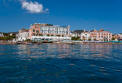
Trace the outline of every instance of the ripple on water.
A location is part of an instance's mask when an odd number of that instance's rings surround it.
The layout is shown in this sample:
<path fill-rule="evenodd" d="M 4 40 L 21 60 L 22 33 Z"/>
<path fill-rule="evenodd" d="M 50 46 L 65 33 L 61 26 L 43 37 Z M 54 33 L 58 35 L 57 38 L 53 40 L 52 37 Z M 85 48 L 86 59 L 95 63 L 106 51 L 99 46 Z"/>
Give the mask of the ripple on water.
<path fill-rule="evenodd" d="M 1 78 L 0 83 L 7 83 L 5 82 L 12 83 L 82 83 L 80 82 L 87 83 L 121 83 L 122 77 L 121 79 L 122 73 L 122 54 L 121 56 L 122 49 L 122 45 L 82 45 L 78 44 L 74 45 L 66 44 L 43 44 L 41 45 L 0 45 L 0 80 Z"/>

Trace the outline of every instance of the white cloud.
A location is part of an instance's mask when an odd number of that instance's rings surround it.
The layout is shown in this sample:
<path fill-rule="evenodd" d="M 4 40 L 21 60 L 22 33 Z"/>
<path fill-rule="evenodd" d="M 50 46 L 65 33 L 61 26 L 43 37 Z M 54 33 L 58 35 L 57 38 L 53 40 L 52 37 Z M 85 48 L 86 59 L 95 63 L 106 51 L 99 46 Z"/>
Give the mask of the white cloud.
<path fill-rule="evenodd" d="M 48 9 L 46 9 L 44 10 L 43 4 L 39 4 L 38 2 L 31 2 L 33 1 L 27 2 L 26 0 L 22 0 L 21 2 L 22 4 L 22 8 L 23 8 L 27 10 L 31 13 L 43 13 L 48 11 Z"/>

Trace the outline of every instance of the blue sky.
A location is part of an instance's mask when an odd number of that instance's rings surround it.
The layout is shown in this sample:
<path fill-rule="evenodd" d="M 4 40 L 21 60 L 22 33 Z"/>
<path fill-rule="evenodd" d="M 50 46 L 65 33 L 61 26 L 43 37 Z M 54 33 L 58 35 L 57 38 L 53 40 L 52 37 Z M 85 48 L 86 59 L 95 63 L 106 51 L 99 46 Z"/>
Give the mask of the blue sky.
<path fill-rule="evenodd" d="M 12 32 L 17 31 L 22 28 L 29 28 L 30 24 L 37 23 L 48 23 L 58 25 L 71 25 L 71 30 L 80 29 L 85 29 L 90 30 L 95 28 L 98 29 L 103 29 L 108 30 L 115 33 L 121 33 L 122 31 L 122 0 L 0 0 L 0 32 Z"/>

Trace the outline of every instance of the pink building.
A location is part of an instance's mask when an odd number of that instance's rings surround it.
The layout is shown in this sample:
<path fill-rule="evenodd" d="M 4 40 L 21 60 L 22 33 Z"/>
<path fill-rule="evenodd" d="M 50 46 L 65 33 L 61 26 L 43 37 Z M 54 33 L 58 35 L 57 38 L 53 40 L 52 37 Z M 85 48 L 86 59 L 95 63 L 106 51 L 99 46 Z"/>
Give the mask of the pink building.
<path fill-rule="evenodd" d="M 112 40 L 112 33 L 108 32 L 109 31 L 105 31 L 102 29 L 98 31 L 96 30 L 95 30 L 91 32 L 90 33 L 91 40 L 98 41 L 108 41 Z"/>
<path fill-rule="evenodd" d="M 32 36 L 39 36 L 40 34 L 40 24 L 33 24 L 29 30 L 29 38 L 31 39 Z"/>

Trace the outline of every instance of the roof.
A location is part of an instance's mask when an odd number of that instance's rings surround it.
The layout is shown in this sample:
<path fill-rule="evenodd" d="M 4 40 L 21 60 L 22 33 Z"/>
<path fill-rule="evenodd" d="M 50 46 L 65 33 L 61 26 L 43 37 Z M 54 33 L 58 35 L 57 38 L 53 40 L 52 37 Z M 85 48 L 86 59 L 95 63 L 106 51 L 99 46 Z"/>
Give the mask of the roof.
<path fill-rule="evenodd" d="M 19 32 L 28 32 L 29 30 L 30 29 L 21 28 L 23 29 L 19 30 Z"/>
<path fill-rule="evenodd" d="M 90 32 L 100 32 L 107 33 L 111 33 L 108 31 L 104 31 L 104 29 L 99 29 L 101 30 L 96 31 L 98 30 L 93 30 Z"/>
<path fill-rule="evenodd" d="M 31 25 L 32 27 L 33 25 L 37 26 L 35 25 L 40 26 L 47 26 L 51 27 L 51 26 L 55 27 L 59 27 L 66 28 L 71 26 L 67 25 L 69 26 L 63 26 L 50 24 L 46 24 L 36 23 Z"/>

